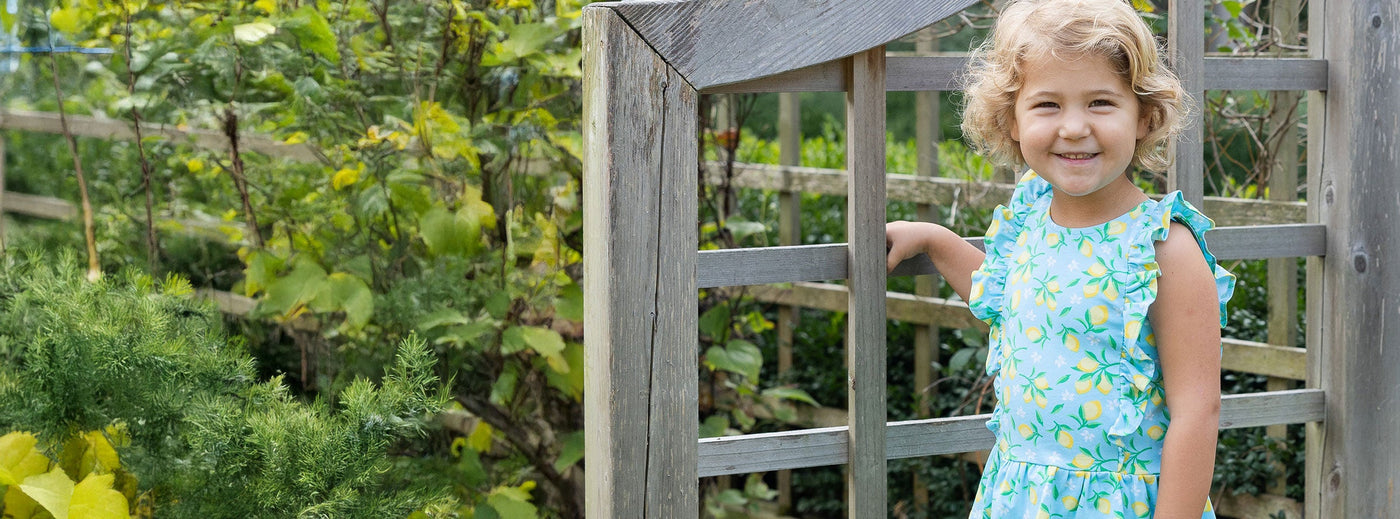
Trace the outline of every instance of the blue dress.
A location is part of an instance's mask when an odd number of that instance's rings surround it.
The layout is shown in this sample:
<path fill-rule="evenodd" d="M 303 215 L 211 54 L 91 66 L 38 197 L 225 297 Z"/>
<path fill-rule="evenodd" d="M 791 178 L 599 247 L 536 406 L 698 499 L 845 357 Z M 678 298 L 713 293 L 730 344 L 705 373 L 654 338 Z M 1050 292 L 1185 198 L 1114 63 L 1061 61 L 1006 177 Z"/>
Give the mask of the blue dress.
<path fill-rule="evenodd" d="M 1216 263 L 1202 236 L 1214 223 L 1174 192 L 1160 201 L 1149 200 L 1107 223 L 1087 228 L 1063 228 L 1049 218 L 1052 187 L 1031 171 L 1020 180 L 1009 206 L 999 206 L 986 233 L 986 260 L 973 275 L 968 307 L 991 326 L 986 372 L 994 377 L 998 401 L 988 425 L 997 439 L 983 473 L 970 518 L 1150 517 L 1155 507 L 1165 432 L 1170 422 L 1148 309 L 1156 297 L 1158 272 L 1154 242 L 1166 239 L 1171 221 L 1183 223 L 1192 231 L 1214 273 L 1223 325 L 1225 304 L 1233 292 L 1234 277 Z M 1208 501 L 1202 518 L 1216 517 Z"/>

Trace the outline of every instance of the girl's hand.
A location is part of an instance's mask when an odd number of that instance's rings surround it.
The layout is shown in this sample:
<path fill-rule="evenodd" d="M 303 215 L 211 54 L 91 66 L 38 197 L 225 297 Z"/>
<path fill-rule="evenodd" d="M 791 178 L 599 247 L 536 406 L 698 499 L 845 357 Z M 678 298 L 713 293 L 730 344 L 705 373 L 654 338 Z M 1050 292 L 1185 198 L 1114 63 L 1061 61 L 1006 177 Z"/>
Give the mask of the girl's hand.
<path fill-rule="evenodd" d="M 895 221 L 886 224 L 887 266 L 887 273 L 893 271 L 898 264 L 907 259 L 922 253 L 928 254 L 930 241 L 942 227 L 936 224 L 921 222 Z"/>
<path fill-rule="evenodd" d="M 952 231 L 938 224 L 923 222 L 896 221 L 886 224 L 887 250 L 887 272 L 892 271 L 902 261 L 922 253 L 927 254 L 937 270 L 960 297 L 967 299 L 971 283 L 971 274 L 983 261 L 985 254 Z"/>

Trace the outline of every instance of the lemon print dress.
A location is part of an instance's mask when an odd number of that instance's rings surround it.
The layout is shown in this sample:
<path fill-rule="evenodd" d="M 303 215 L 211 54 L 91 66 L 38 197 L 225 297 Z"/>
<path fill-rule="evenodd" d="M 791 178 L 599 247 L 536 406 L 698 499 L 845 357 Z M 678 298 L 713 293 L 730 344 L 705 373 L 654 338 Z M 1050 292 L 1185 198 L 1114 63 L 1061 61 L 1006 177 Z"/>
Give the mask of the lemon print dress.
<path fill-rule="evenodd" d="M 997 437 L 970 513 L 972 518 L 1149 518 L 1156 502 L 1164 435 L 1169 423 L 1153 331 L 1146 317 L 1158 291 L 1154 242 L 1166 239 L 1172 220 L 1189 226 L 1214 272 L 1223 322 L 1224 306 L 1233 291 L 1234 279 L 1206 249 L 1203 234 L 1214 224 L 1174 192 L 1160 201 L 1148 200 L 1110 222 L 1087 228 L 1063 228 L 1050 219 L 1051 186 L 1031 171 L 1020 180 L 1009 206 L 999 206 L 986 233 L 986 260 L 973 274 L 969 308 L 992 327 L 986 373 L 994 376 L 998 402 L 988 426 Z M 1208 502 L 1202 517 L 1216 517 Z"/>

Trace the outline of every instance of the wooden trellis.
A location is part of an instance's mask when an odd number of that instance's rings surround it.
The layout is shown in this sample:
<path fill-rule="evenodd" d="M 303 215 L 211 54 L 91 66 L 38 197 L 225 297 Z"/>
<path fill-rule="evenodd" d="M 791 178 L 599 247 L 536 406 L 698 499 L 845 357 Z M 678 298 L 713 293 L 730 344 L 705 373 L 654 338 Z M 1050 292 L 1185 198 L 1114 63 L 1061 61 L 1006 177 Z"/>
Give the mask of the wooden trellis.
<path fill-rule="evenodd" d="M 849 517 L 883 517 L 886 513 L 886 459 L 983 450 L 993 441 L 982 416 L 885 423 L 884 100 L 887 90 L 951 90 L 961 58 L 886 58 L 882 45 L 966 8 L 968 0 L 749 0 L 689 0 L 592 4 L 585 9 L 584 162 L 587 503 L 589 517 L 695 517 L 699 511 L 698 477 L 839 464 L 849 465 Z M 1205 57 L 1202 3 L 1177 1 L 1168 8 L 1173 65 L 1197 101 L 1213 88 L 1309 92 L 1308 224 L 1223 228 L 1209 235 L 1213 249 L 1227 258 L 1308 257 L 1308 383 L 1306 389 L 1225 397 L 1221 428 L 1308 423 L 1306 512 L 1312 517 L 1400 517 L 1400 504 L 1390 497 L 1400 456 L 1400 351 L 1400 276 L 1387 260 L 1400 240 L 1400 181 L 1395 172 L 1400 160 L 1400 9 L 1393 0 L 1311 0 L 1309 7 L 1310 59 Z M 824 91 L 847 92 L 848 243 L 697 252 L 697 97 L 700 93 Z M 802 281 L 848 279 L 849 426 L 699 440 L 697 426 L 697 288 Z M 1177 160 L 1168 182 L 1199 206 L 1203 195 L 1200 121 L 1176 146 Z M 903 264 L 895 275 L 932 273 L 926 258 Z"/>

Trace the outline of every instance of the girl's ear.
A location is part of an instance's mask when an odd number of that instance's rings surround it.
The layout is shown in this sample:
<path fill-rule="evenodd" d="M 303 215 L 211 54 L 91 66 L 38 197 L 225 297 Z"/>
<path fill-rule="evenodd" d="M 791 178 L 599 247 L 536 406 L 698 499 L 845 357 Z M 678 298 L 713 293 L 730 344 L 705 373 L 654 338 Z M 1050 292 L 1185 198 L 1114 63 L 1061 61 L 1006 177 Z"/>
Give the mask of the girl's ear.
<path fill-rule="evenodd" d="M 1152 121 L 1158 110 L 1154 106 L 1140 112 L 1137 127 L 1136 136 L 1136 140 L 1140 140 L 1146 137 L 1148 133 L 1152 130 Z"/>
<path fill-rule="evenodd" d="M 1010 121 L 1009 128 L 1009 133 L 1010 137 L 1013 142 L 1019 142 L 1019 129 L 1016 118 L 1015 119 L 1014 114 Z"/>

